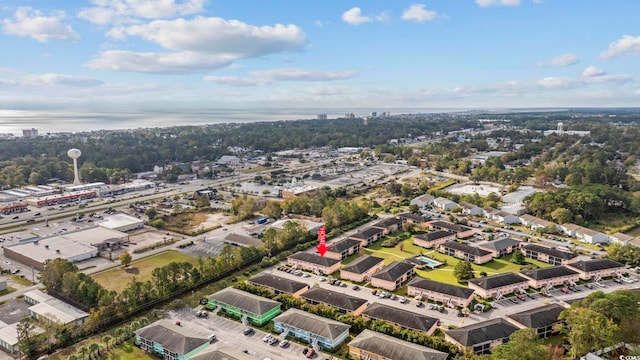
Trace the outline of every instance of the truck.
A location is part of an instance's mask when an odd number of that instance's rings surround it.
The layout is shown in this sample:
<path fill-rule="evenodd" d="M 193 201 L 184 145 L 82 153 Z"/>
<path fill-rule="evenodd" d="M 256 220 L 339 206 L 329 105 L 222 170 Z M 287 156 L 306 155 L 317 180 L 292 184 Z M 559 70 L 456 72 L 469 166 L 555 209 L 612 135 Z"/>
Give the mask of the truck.
<path fill-rule="evenodd" d="M 258 219 L 257 218 L 256 224 L 263 224 L 267 223 L 268 219 L 267 217 L 263 217 Z"/>

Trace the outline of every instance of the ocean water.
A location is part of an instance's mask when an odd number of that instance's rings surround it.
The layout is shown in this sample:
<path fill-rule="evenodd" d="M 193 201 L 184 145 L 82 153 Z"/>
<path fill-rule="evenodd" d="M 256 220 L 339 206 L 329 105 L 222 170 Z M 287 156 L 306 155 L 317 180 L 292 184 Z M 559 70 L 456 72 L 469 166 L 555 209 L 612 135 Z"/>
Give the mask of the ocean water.
<path fill-rule="evenodd" d="M 17 136 L 21 136 L 23 129 L 36 128 L 40 134 L 63 132 L 78 132 L 102 130 L 112 130 L 192 125 L 288 120 L 315 119 L 318 113 L 326 113 L 329 118 L 343 117 L 347 113 L 352 112 L 358 117 L 368 116 L 372 110 L 380 114 L 385 111 L 395 115 L 400 114 L 437 113 L 465 111 L 465 109 L 426 108 L 388 109 L 288 109 L 254 108 L 252 109 L 213 109 L 165 110 L 34 110 L 18 110 L 0 109 L 0 134 L 12 133 Z"/>

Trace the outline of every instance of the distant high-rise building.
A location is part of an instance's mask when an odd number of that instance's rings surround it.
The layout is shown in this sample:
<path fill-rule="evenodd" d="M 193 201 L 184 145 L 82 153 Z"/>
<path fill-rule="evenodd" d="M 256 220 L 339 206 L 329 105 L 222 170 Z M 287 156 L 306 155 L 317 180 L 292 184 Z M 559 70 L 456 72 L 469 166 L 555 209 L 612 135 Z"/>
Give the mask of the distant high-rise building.
<path fill-rule="evenodd" d="M 324 114 L 318 114 L 317 116 L 317 120 L 327 120 L 328 117 L 326 113 L 322 113 Z"/>
<path fill-rule="evenodd" d="M 350 112 L 351 113 L 346 113 L 345 116 L 346 119 L 355 119 L 355 117 L 354 113 Z"/>
<path fill-rule="evenodd" d="M 371 117 L 377 117 L 377 113 L 376 111 L 372 111 L 370 114 Z"/>
<path fill-rule="evenodd" d="M 30 129 L 23 129 L 23 137 L 34 138 L 36 138 L 38 135 L 38 130 L 34 128 Z"/>

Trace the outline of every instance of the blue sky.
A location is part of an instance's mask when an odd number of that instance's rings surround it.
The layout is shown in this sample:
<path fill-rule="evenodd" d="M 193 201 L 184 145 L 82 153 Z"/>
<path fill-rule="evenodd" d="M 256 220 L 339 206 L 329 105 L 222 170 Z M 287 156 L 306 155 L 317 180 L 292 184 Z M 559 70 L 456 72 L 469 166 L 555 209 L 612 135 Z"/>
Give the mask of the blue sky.
<path fill-rule="evenodd" d="M 242 108 L 246 107 L 301 108 L 370 108 L 380 110 L 395 108 L 489 108 L 599 106 L 637 106 L 640 102 L 640 26 L 637 20 L 640 9 L 640 0 L 472 0 L 412 1 L 284 0 L 94 0 L 88 1 L 0 0 L 0 108 Z"/>

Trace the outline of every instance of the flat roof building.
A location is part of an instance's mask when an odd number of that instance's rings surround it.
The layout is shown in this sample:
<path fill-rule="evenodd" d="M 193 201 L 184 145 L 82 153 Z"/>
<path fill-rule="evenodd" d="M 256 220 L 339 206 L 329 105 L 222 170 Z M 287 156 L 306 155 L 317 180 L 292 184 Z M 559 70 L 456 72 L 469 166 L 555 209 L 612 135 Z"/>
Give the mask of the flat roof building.
<path fill-rule="evenodd" d="M 123 213 L 117 213 L 112 215 L 105 217 L 105 220 L 99 223 L 99 226 L 109 229 L 123 232 L 127 232 L 137 230 L 143 228 L 144 224 L 143 220 Z"/>

